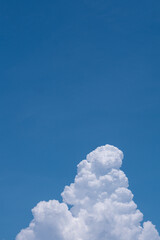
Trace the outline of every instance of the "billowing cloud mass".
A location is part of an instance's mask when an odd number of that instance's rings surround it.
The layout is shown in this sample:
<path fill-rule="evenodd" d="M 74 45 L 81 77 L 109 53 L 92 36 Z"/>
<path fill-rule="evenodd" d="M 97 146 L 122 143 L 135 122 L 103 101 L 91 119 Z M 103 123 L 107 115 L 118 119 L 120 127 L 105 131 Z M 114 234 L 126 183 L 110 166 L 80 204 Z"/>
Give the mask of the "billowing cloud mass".
<path fill-rule="evenodd" d="M 128 188 L 128 180 L 124 172 L 120 170 L 122 164 L 123 154 L 120 150 L 113 146 L 107 145 L 100 147 L 87 155 L 86 160 L 81 161 L 78 166 L 78 170 L 74 182 L 70 186 L 66 186 L 62 193 L 63 201 L 62 203 L 54 200 L 40 202 L 32 211 L 34 217 L 28 228 L 24 229 L 17 235 L 16 240 L 160 240 L 160 237 L 154 225 L 149 221 L 142 224 L 143 217 L 142 213 L 138 210 L 136 205 L 133 200 L 133 194 Z"/>

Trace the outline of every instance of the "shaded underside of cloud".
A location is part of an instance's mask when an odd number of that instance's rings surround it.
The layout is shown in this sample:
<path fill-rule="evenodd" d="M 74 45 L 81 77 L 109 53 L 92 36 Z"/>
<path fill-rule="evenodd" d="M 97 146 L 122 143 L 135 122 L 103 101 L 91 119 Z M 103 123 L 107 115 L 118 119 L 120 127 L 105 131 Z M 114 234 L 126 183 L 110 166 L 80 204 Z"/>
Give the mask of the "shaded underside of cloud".
<path fill-rule="evenodd" d="M 143 215 L 137 208 L 137 206 L 133 200 L 133 194 L 128 188 L 128 180 L 124 172 L 120 170 L 123 158 L 123 153 L 116 147 L 110 145 L 106 145 L 97 148 L 89 154 L 87 155 L 86 160 L 81 161 L 78 166 L 77 173 L 74 183 L 65 187 L 62 193 L 63 202 L 61 203 L 55 200 L 45 201 L 38 203 L 36 207 L 32 209 L 33 219 L 28 228 L 24 229 L 17 235 L 16 240 L 98 240 L 160 240 L 160 237 L 155 227 L 150 221 L 142 223 L 143 219 Z M 67 207 L 71 205 L 71 209 Z"/>

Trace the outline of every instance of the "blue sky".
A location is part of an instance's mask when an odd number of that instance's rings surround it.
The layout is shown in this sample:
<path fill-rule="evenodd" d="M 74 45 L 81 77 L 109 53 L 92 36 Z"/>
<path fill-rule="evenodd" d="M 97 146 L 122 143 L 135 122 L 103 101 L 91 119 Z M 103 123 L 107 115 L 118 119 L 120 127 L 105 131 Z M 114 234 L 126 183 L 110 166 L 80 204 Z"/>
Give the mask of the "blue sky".
<path fill-rule="evenodd" d="M 77 163 L 86 157 L 84 156 L 98 146 L 108 143 L 114 145 L 123 150 L 125 157 L 123 164 L 123 169 L 129 178 L 130 188 L 135 196 L 134 200 L 145 216 L 145 220 L 150 219 L 159 231 L 160 174 L 160 73 L 159 69 L 160 55 L 160 2 L 155 0 L 115 1 L 92 0 L 70 1 L 61 0 L 57 1 L 19 1 L 0 1 L 0 120 L 0 239 L 14 239 L 19 230 L 27 226 L 32 217 L 30 210 L 41 200 L 60 199 L 60 195 L 65 185 L 70 183 L 75 176 Z"/>

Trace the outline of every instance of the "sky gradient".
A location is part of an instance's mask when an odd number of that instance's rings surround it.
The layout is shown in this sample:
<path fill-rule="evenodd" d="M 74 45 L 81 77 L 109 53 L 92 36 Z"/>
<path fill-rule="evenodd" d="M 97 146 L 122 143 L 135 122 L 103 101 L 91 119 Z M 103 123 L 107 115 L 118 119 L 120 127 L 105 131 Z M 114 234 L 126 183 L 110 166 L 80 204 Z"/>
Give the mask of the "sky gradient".
<path fill-rule="evenodd" d="M 160 200 L 160 123 L 160 73 L 159 69 L 160 55 L 160 5 L 158 1 L 145 0 L 131 2 L 127 1 L 110 1 L 96 0 L 66 1 L 62 0 L 56 1 L 4 1 L 0 0 L 0 114 L 0 214 L 0 238 L 7 240 L 14 239 L 19 230 L 27 226 L 32 217 L 30 210 L 41 200 L 58 199 L 65 185 L 73 181 L 76 171 L 76 165 L 90 152 L 97 147 L 108 143 L 120 148 L 124 153 L 123 169 L 129 178 L 130 188 L 135 196 L 134 200 L 144 215 L 146 221 L 150 219 L 160 232 L 159 204 Z"/>

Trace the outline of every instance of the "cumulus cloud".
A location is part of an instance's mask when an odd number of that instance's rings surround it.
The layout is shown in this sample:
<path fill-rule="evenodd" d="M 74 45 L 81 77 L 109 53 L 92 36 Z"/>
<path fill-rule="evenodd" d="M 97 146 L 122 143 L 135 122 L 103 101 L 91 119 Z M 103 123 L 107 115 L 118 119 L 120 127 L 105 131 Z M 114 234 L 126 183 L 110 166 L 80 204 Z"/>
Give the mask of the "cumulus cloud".
<path fill-rule="evenodd" d="M 128 180 L 124 172 L 120 170 L 122 164 L 123 154 L 117 147 L 107 145 L 99 147 L 87 155 L 86 160 L 81 161 L 78 166 L 77 173 L 74 183 L 65 187 L 62 193 L 63 202 L 61 203 L 55 200 L 45 201 L 39 203 L 32 211 L 33 215 L 33 219 L 28 228 L 24 229 L 17 235 L 16 240 L 98 240 L 160 240 L 160 237 L 154 225 L 150 222 L 144 222 L 142 226 L 143 215 L 137 208 L 137 206 L 133 200 L 133 194 L 128 188 Z"/>

